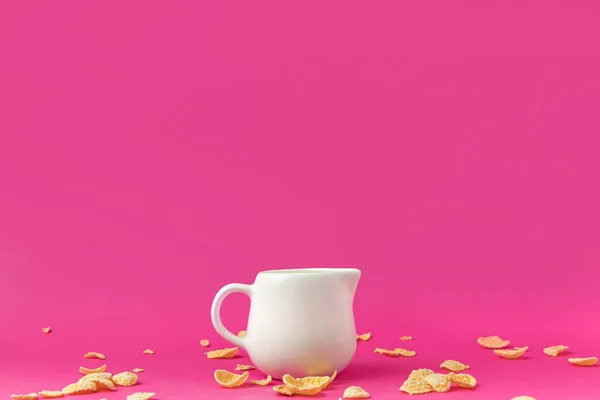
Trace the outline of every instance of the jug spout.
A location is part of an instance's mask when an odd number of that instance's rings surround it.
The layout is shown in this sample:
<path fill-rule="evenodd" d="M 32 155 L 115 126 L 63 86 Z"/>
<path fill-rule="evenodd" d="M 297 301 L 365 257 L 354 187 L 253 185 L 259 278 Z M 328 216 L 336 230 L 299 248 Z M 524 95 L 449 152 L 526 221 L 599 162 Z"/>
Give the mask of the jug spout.
<path fill-rule="evenodd" d="M 362 272 L 358 269 L 352 268 L 340 268 L 339 270 L 342 280 L 346 285 L 348 289 L 352 296 L 355 294 L 359 280 Z"/>

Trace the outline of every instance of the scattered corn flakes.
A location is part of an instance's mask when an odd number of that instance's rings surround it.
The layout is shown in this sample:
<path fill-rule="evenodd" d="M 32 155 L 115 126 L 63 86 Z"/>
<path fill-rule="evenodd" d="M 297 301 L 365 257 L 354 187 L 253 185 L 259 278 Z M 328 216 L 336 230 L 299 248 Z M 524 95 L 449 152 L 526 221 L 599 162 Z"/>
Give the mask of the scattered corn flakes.
<path fill-rule="evenodd" d="M 39 397 L 44 398 L 59 398 L 64 396 L 65 395 L 61 392 L 63 391 L 53 391 L 43 390 L 38 393 L 38 394 Z"/>
<path fill-rule="evenodd" d="M 400 390 L 411 395 L 418 394 L 424 394 L 429 393 L 435 390 L 423 379 L 407 379 L 400 388 Z"/>
<path fill-rule="evenodd" d="M 471 366 L 467 365 L 455 360 L 445 360 L 440 366 L 440 368 L 443 368 L 454 372 L 458 372 L 469 369 L 470 367 Z"/>
<path fill-rule="evenodd" d="M 580 366 L 591 366 L 595 365 L 598 361 L 598 357 L 587 357 L 585 358 L 569 358 L 568 361 L 572 364 Z"/>
<path fill-rule="evenodd" d="M 370 398 L 370 394 L 360 387 L 356 386 L 349 386 L 343 393 L 343 399 L 365 399 Z"/>
<path fill-rule="evenodd" d="M 127 396 L 126 400 L 148 400 L 155 396 L 157 394 L 153 392 L 138 392 Z"/>
<path fill-rule="evenodd" d="M 146 370 L 142 368 L 135 368 L 131 370 L 133 371 L 131 372 L 138 373 L 143 372 Z"/>
<path fill-rule="evenodd" d="M 89 352 L 84 355 L 84 358 L 89 359 L 95 358 L 98 359 L 105 360 L 106 358 L 104 354 L 96 352 Z"/>
<path fill-rule="evenodd" d="M 224 370 L 216 370 L 214 373 L 214 377 L 217 383 L 223 387 L 232 388 L 240 386 L 245 383 L 249 376 L 249 372 L 247 371 L 240 375 L 232 373 L 228 371 Z"/>
<path fill-rule="evenodd" d="M 143 354 L 152 355 L 156 353 L 154 351 L 150 349 L 147 349 L 142 352 Z"/>
<path fill-rule="evenodd" d="M 293 396 L 294 394 L 294 392 L 286 385 L 275 385 L 277 386 L 273 386 L 273 391 L 277 392 L 277 393 L 289 396 Z"/>
<path fill-rule="evenodd" d="M 78 381 L 78 383 L 84 381 L 92 381 L 96 379 L 105 379 L 112 380 L 112 374 L 107 372 L 102 372 L 98 373 L 93 373 L 85 375 Z"/>
<path fill-rule="evenodd" d="M 367 341 L 371 339 L 371 334 L 370 332 L 359 335 L 357 333 L 357 339 L 363 341 Z"/>
<path fill-rule="evenodd" d="M 431 386 L 436 392 L 449 392 L 451 385 L 451 380 L 448 375 L 444 374 L 435 373 L 429 375 L 424 378 L 425 382 Z"/>
<path fill-rule="evenodd" d="M 405 341 L 409 341 L 413 340 L 413 337 L 411 336 L 404 336 L 400 337 L 400 340 Z"/>
<path fill-rule="evenodd" d="M 373 351 L 376 353 L 382 354 L 394 357 L 402 356 L 407 357 L 414 357 L 416 354 L 416 352 L 400 348 L 395 348 L 397 349 L 392 350 L 377 348 Z"/>
<path fill-rule="evenodd" d="M 237 336 L 241 338 L 242 338 L 246 337 L 247 333 L 247 331 L 246 330 L 242 330 L 240 331 L 239 331 Z"/>
<path fill-rule="evenodd" d="M 68 385 L 62 389 L 62 393 L 65 395 L 86 394 L 95 392 L 97 391 L 97 387 L 95 383 L 91 381 L 86 380 L 82 381 Z"/>
<path fill-rule="evenodd" d="M 272 378 L 269 374 L 265 379 L 261 380 L 251 380 L 250 382 L 257 385 L 262 386 L 267 386 L 272 380 Z"/>
<path fill-rule="evenodd" d="M 520 357 L 528 350 L 528 346 L 524 346 L 526 347 L 516 347 L 513 349 L 494 349 L 494 353 L 506 359 L 516 359 Z"/>
<path fill-rule="evenodd" d="M 328 384 L 329 378 L 328 376 L 311 376 L 300 378 L 295 378 L 288 374 L 282 376 L 282 380 L 286 386 L 288 386 L 294 394 L 307 395 L 314 395 L 318 393 L 322 390 L 322 386 Z"/>
<path fill-rule="evenodd" d="M 137 375 L 131 372 L 126 371 L 128 372 L 124 372 L 117 374 L 115 374 L 112 378 L 112 380 L 116 386 L 132 386 L 136 384 L 138 379 Z"/>
<path fill-rule="evenodd" d="M 511 399 L 512 400 L 536 400 L 535 398 L 528 396 L 518 396 Z"/>
<path fill-rule="evenodd" d="M 203 340 L 200 340 L 200 345 L 203 347 L 208 347 L 210 344 L 209 340 L 205 339 L 201 339 Z"/>
<path fill-rule="evenodd" d="M 103 365 L 97 368 L 92 369 L 81 366 L 78 371 L 84 374 L 100 373 L 105 371 L 107 367 L 106 364 Z"/>
<path fill-rule="evenodd" d="M 37 394 L 35 393 L 31 393 L 29 394 L 21 394 L 19 395 L 15 394 L 11 395 L 11 399 L 16 400 L 34 400 L 38 398 Z"/>
<path fill-rule="evenodd" d="M 233 347 L 235 348 L 228 348 L 210 351 L 206 353 L 205 353 L 209 359 L 217 359 L 232 358 L 236 355 L 238 351 L 238 347 Z"/>
<path fill-rule="evenodd" d="M 412 371 L 409 375 L 408 380 L 423 380 L 427 376 L 435 373 L 433 370 L 425 368 L 421 368 L 423 369 L 417 369 Z"/>
<path fill-rule="evenodd" d="M 568 350 L 570 346 L 560 345 L 554 345 L 556 346 L 552 346 L 544 348 L 543 352 L 547 355 L 552 357 L 556 357 L 557 356 L 564 351 Z"/>
<path fill-rule="evenodd" d="M 506 347 L 510 344 L 510 341 L 501 339 L 499 336 L 489 336 L 485 337 L 481 337 L 477 339 L 477 341 L 482 347 L 490 349 L 500 349 Z"/>
<path fill-rule="evenodd" d="M 472 375 L 463 373 L 456 374 L 452 372 L 450 372 L 449 377 L 452 383 L 453 383 L 457 386 L 463 388 L 474 388 L 476 385 L 476 380 Z"/>
<path fill-rule="evenodd" d="M 251 365 L 248 365 L 238 364 L 235 369 L 235 370 L 240 371 L 247 371 L 255 369 L 255 367 Z"/>
<path fill-rule="evenodd" d="M 43 327 L 42 330 L 43 333 L 46 334 L 50 333 L 52 330 L 51 326 L 47 326 L 49 327 Z"/>

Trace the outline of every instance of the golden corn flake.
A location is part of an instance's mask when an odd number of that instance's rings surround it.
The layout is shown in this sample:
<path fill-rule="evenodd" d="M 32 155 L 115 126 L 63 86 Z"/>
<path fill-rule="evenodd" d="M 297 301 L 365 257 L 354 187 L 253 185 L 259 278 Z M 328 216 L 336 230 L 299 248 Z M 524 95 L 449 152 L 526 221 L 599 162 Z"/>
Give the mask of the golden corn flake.
<path fill-rule="evenodd" d="M 76 383 L 71 384 L 62 389 L 62 393 L 65 395 L 84 394 L 92 393 L 97 391 L 97 387 L 95 383 L 91 381 L 81 381 Z"/>
<path fill-rule="evenodd" d="M 131 372 L 138 373 L 143 372 L 146 370 L 142 368 L 135 368 L 131 370 L 133 371 Z"/>
<path fill-rule="evenodd" d="M 11 399 L 18 400 L 34 400 L 38 397 L 36 393 L 32 393 L 28 394 L 21 394 L 19 395 L 15 394 L 11 395 Z"/>
<path fill-rule="evenodd" d="M 148 400 L 155 396 L 157 394 L 153 392 L 138 392 L 127 396 L 126 400 Z"/>
<path fill-rule="evenodd" d="M 83 366 L 79 368 L 79 371 L 84 374 L 100 373 L 105 371 L 107 367 L 106 364 L 103 365 L 97 368 L 92 369 L 84 367 Z"/>
<path fill-rule="evenodd" d="M 138 379 L 137 375 L 131 372 L 126 371 L 128 372 L 124 372 L 117 374 L 115 374 L 112 378 L 113 383 L 118 386 L 132 386 L 136 384 Z"/>
<path fill-rule="evenodd" d="M 84 381 L 93 381 L 99 379 L 105 379 L 112 380 L 112 374 L 107 372 L 102 372 L 98 373 L 93 373 L 85 375 L 78 381 L 78 383 Z"/>
<path fill-rule="evenodd" d="M 407 357 L 414 357 L 416 354 L 416 352 L 400 348 L 395 348 L 397 349 L 392 350 L 377 348 L 373 351 L 376 353 L 382 354 L 394 357 L 402 356 Z"/>
<path fill-rule="evenodd" d="M 291 388 L 286 385 L 276 385 L 278 386 L 273 386 L 273 391 L 277 392 L 277 393 L 289 396 L 293 396 L 295 394 L 294 393 L 291 389 Z"/>
<path fill-rule="evenodd" d="M 312 376 L 300 378 L 295 378 L 288 374 L 282 376 L 282 380 L 286 386 L 288 386 L 294 394 L 306 395 L 310 396 L 319 393 L 322 389 L 322 385 L 327 385 L 329 378 L 328 376 Z"/>
<path fill-rule="evenodd" d="M 399 340 L 405 341 L 409 341 L 413 340 L 412 336 L 403 336 L 399 338 L 401 339 Z"/>
<path fill-rule="evenodd" d="M 209 340 L 205 339 L 201 339 L 203 340 L 200 340 L 200 345 L 203 347 L 208 347 L 210 344 Z"/>
<path fill-rule="evenodd" d="M 142 352 L 143 354 L 152 355 L 156 353 L 154 351 L 150 349 L 147 349 Z"/>
<path fill-rule="evenodd" d="M 470 366 L 454 360 L 445 360 L 440 366 L 440 368 L 446 369 L 454 372 L 458 372 L 469 369 L 471 367 Z"/>
<path fill-rule="evenodd" d="M 238 351 L 238 347 L 233 347 L 235 348 L 228 348 L 210 351 L 206 353 L 207 358 L 212 359 L 219 359 L 232 358 L 236 355 Z"/>
<path fill-rule="evenodd" d="M 357 335 L 357 338 L 358 340 L 367 341 L 371 339 L 371 334 L 369 331 L 368 333 L 360 334 L 362 335 Z"/>
<path fill-rule="evenodd" d="M 272 380 L 272 378 L 269 374 L 265 379 L 261 380 L 251 380 L 250 382 L 257 385 L 262 386 L 267 386 Z"/>
<path fill-rule="evenodd" d="M 245 371 L 242 375 L 235 374 L 225 370 L 216 370 L 214 373 L 214 377 L 218 384 L 224 387 L 228 388 L 232 388 L 240 386 L 245 383 L 249 376 L 249 372 Z"/>
<path fill-rule="evenodd" d="M 598 357 L 587 357 L 585 358 L 569 358 L 568 361 L 572 364 L 580 366 L 591 366 L 595 365 L 598 361 Z"/>
<path fill-rule="evenodd" d="M 251 365 L 246 365 L 238 364 L 235 369 L 235 370 L 240 371 L 247 371 L 255 369 L 255 367 Z"/>
<path fill-rule="evenodd" d="M 477 341 L 482 347 L 490 349 L 500 349 L 506 347 L 510 344 L 510 341 L 501 339 L 499 336 L 489 336 L 485 337 L 481 337 L 477 339 Z"/>
<path fill-rule="evenodd" d="M 49 327 L 44 327 L 42 328 L 42 332 L 46 334 L 50 333 L 52 331 L 51 326 L 47 326 Z"/>
<path fill-rule="evenodd" d="M 84 358 L 89 359 L 95 358 L 98 359 L 105 360 L 106 358 L 104 354 L 96 352 L 89 352 L 84 355 Z"/>
<path fill-rule="evenodd" d="M 241 330 L 243 331 L 239 331 L 237 336 L 241 338 L 242 338 L 246 337 L 247 333 L 247 331 L 245 330 Z"/>
<path fill-rule="evenodd" d="M 38 393 L 38 394 L 39 397 L 44 398 L 59 398 L 64 396 L 65 395 L 61 392 L 63 391 L 53 391 L 43 390 Z"/>
<path fill-rule="evenodd" d="M 512 400 L 536 400 L 535 398 L 528 396 L 518 396 L 511 399 Z"/>
<path fill-rule="evenodd" d="M 496 349 L 495 348 L 494 353 L 506 359 L 516 359 L 520 357 L 527 351 L 528 347 L 529 346 L 524 346 L 526 347 L 516 347 L 513 349 Z"/>
<path fill-rule="evenodd" d="M 552 357 L 556 357 L 557 356 L 564 351 L 569 349 L 569 346 L 559 345 L 554 345 L 556 346 L 552 346 L 544 348 L 543 352 L 547 355 Z"/>
<path fill-rule="evenodd" d="M 424 394 L 429 393 L 435 390 L 423 379 L 407 379 L 400 388 L 400 390 L 411 395 L 418 394 Z"/>
<path fill-rule="evenodd" d="M 457 386 L 463 388 L 474 388 L 476 385 L 476 380 L 472 375 L 463 373 L 457 374 L 456 374 L 452 372 L 450 374 L 449 372 L 449 377 L 452 383 L 453 383 Z"/>
<path fill-rule="evenodd" d="M 434 373 L 429 375 L 424 378 L 426 383 L 430 385 L 436 392 L 449 392 L 451 385 L 451 380 L 449 376 L 445 374 Z"/>
<path fill-rule="evenodd" d="M 97 390 L 109 390 L 114 391 L 116 390 L 115 385 L 112 380 L 108 379 L 98 378 L 94 379 L 89 380 L 96 384 Z"/>
<path fill-rule="evenodd" d="M 343 394 L 343 399 L 365 399 L 370 398 L 370 394 L 360 387 L 356 386 L 351 386 L 346 389 L 345 390 Z"/>
<path fill-rule="evenodd" d="M 423 368 L 421 369 L 417 369 L 412 371 L 409 375 L 408 380 L 423 380 L 427 376 L 435 373 L 434 371 L 430 369 Z"/>

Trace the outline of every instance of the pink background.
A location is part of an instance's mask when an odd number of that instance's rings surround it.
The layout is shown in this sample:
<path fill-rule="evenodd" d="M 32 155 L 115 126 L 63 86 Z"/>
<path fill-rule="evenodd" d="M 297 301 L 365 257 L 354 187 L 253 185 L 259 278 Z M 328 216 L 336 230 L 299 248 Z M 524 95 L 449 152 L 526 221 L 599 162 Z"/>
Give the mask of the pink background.
<path fill-rule="evenodd" d="M 208 361 L 197 341 L 211 338 L 215 349 L 227 344 L 214 333 L 208 312 L 215 292 L 231 281 L 251 283 L 258 271 L 272 268 L 354 266 L 364 271 L 355 300 L 356 329 L 374 333 L 372 341 L 360 344 L 355 361 L 321 397 L 338 399 L 347 385 L 362 385 L 376 399 L 409 397 L 397 390 L 411 368 L 438 366 L 447 357 L 469 363 L 480 385 L 475 391 L 455 390 L 442 396 L 448 399 L 507 399 L 525 393 L 540 399 L 599 399 L 600 367 L 576 368 L 563 357 L 551 359 L 540 353 L 544 345 L 567 344 L 576 356 L 599 355 L 600 171 L 600 43 L 600 8 L 597 1 L 428 1 L 390 2 L 186 1 L 168 2 L 0 2 L 0 395 L 60 388 L 78 378 L 78 366 L 99 364 L 81 359 L 86 351 L 104 351 L 111 372 L 142 366 L 141 386 L 89 398 L 121 399 L 134 390 L 158 392 L 160 399 L 272 398 L 271 388 L 222 389 L 212 380 L 213 369 L 251 362 L 247 359 Z M 476 345 L 477 336 L 504 335 L 516 345 L 530 345 L 528 356 L 516 361 L 503 360 Z M 249 301 L 241 295 L 225 301 L 223 322 L 233 331 L 244 329 Z M 400 335 L 413 335 L 416 358 L 389 359 L 371 353 L 374 347 L 397 347 Z M 40 327 L 53 325 L 54 333 L 43 336 Z M 157 351 L 153 357 L 140 354 L 147 346 Z"/>

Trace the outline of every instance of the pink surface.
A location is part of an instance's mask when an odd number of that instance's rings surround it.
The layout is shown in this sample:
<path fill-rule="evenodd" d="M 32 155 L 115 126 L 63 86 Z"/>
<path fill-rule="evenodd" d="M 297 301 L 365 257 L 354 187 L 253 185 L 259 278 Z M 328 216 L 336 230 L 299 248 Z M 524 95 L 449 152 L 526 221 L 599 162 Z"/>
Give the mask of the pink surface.
<path fill-rule="evenodd" d="M 596 1 L 482 1 L 328 2 L 74 2 L 0 2 L 0 399 L 14 393 L 60 388 L 78 377 L 78 366 L 99 364 L 81 359 L 85 351 L 104 351 L 110 371 L 144 367 L 139 387 L 87 398 L 122 399 L 133 390 L 156 391 L 160 400 L 216 398 L 272 398 L 271 388 L 220 389 L 213 381 L 212 370 L 250 360 L 207 361 L 197 341 L 206 336 L 216 348 L 227 345 L 213 332 L 209 315 L 211 300 L 220 286 L 233 281 L 251 283 L 258 271 L 270 268 L 356 266 L 363 271 L 355 302 L 357 329 L 375 334 L 371 342 L 360 343 L 356 359 L 322 398 L 339 398 L 347 385 L 361 385 L 376 399 L 409 398 L 397 390 L 411 368 L 434 367 L 448 357 L 470 364 L 480 387 L 438 395 L 448 399 L 506 399 L 526 393 L 540 400 L 600 398 L 600 367 L 576 368 L 561 357 L 552 360 L 540 352 L 545 345 L 568 344 L 575 356 L 599 355 L 600 192 L 599 188 L 600 102 L 600 7 Z M 504 335 L 516 345 L 530 345 L 527 358 L 505 361 L 475 344 L 478 335 Z M 239 296 L 225 301 L 224 323 L 234 331 L 244 328 L 249 300 Z M 390 359 L 371 353 L 374 347 L 398 347 L 398 335 L 414 335 L 415 358 Z M 157 351 L 153 357 L 140 354 L 147 346 Z M 55 328 L 49 336 L 39 330 L 48 324 Z"/>

